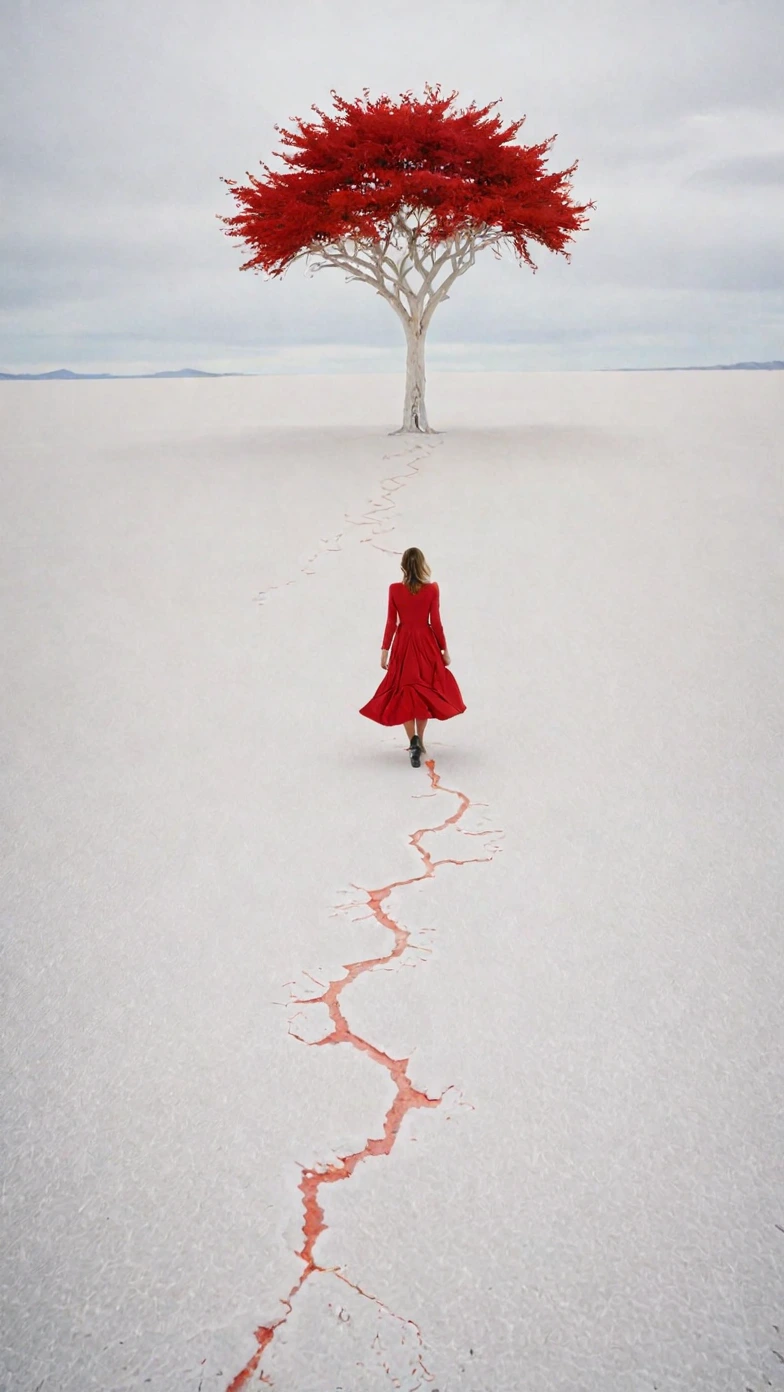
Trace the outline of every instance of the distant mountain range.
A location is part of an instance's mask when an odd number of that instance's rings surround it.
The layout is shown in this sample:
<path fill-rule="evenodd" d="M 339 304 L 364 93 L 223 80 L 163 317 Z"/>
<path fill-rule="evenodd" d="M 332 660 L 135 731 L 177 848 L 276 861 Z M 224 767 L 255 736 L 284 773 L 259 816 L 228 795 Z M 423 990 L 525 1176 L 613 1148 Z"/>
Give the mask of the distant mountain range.
<path fill-rule="evenodd" d="M 56 380 L 126 380 L 149 379 L 212 378 L 235 376 L 244 376 L 249 374 L 231 373 L 213 373 L 195 369 L 185 368 L 185 369 L 138 374 L 80 373 L 65 369 L 42 373 L 25 373 L 17 374 L 0 372 L 0 380 L 27 380 L 31 381 Z"/>
<path fill-rule="evenodd" d="M 196 369 L 184 369 L 138 374 L 80 373 L 65 369 L 42 373 L 10 373 L 0 372 L 0 381 L 55 381 L 100 380 L 182 379 L 244 377 L 258 375 L 245 373 L 213 373 Z M 662 371 L 666 372 L 689 371 L 760 370 L 784 370 L 784 361 L 748 362 L 702 367 L 629 368 L 600 369 L 606 371 L 641 372 Z"/>
<path fill-rule="evenodd" d="M 779 370 L 784 369 L 784 361 L 775 360 L 764 362 L 743 362 L 732 364 L 697 367 L 692 366 L 682 367 L 652 368 L 631 368 L 609 369 L 603 370 L 630 371 L 711 371 L 734 370 Z"/>

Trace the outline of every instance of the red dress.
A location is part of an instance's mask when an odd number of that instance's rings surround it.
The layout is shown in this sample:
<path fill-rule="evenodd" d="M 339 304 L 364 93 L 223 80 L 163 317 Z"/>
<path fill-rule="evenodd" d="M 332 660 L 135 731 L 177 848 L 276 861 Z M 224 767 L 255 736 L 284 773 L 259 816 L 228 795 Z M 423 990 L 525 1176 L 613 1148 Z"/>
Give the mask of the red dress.
<path fill-rule="evenodd" d="M 443 661 L 441 650 L 447 648 L 440 617 L 438 585 L 434 582 L 425 584 L 414 595 L 403 582 L 390 584 L 387 621 L 382 644 L 383 650 L 391 649 L 387 671 L 374 695 L 359 713 L 385 726 L 399 725 L 409 720 L 430 718 L 445 720 L 463 712 L 466 708 L 456 680 Z"/>

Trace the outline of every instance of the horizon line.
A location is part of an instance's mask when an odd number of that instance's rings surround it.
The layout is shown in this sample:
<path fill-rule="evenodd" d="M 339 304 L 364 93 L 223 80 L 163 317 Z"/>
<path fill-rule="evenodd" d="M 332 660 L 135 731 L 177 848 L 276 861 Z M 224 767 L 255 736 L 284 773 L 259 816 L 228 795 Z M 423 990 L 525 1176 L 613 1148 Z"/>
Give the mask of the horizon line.
<path fill-rule="evenodd" d="M 235 370 L 219 372 L 196 368 L 158 369 L 146 372 L 127 373 L 98 370 L 83 372 L 73 369 L 63 367 L 36 372 L 14 372 L 0 369 L 0 380 L 136 380 L 167 379 L 218 379 L 231 377 L 298 376 L 394 376 L 397 372 L 356 373 L 349 371 L 326 372 L 246 371 Z M 729 363 L 671 365 L 663 366 L 623 366 L 584 368 L 489 368 L 441 367 L 429 369 L 434 375 L 440 372 L 448 374 L 469 373 L 479 375 L 519 375 L 527 373 L 614 372 L 668 372 L 689 371 L 784 370 L 784 360 L 768 360 L 747 360 Z"/>

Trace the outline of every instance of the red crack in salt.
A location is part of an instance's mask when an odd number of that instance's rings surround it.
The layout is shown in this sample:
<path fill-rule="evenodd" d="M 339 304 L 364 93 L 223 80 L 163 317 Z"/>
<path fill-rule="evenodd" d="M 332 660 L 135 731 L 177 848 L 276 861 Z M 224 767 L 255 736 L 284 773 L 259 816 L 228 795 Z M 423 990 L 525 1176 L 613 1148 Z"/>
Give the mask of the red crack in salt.
<path fill-rule="evenodd" d="M 394 530 L 394 525 L 387 527 L 381 525 L 384 519 L 377 516 L 395 509 L 394 494 L 421 471 L 421 465 L 409 457 L 407 472 L 382 479 L 380 485 L 382 497 L 380 501 L 376 501 L 358 518 L 351 518 L 347 512 L 343 517 L 350 526 L 369 528 L 369 535 L 360 538 L 360 543 L 367 543 L 386 554 L 399 556 L 403 553 L 377 544 L 375 537 Z M 342 543 L 345 533 L 341 531 L 332 537 L 320 539 L 320 545 L 299 569 L 299 574 L 310 576 L 317 573 L 314 567 L 323 556 L 331 552 L 343 551 Z M 438 446 L 432 443 L 428 448 L 418 442 L 409 450 L 403 450 L 396 454 L 381 456 L 386 460 L 406 457 L 412 453 L 425 458 Z M 298 577 L 293 577 L 281 584 L 268 584 L 254 598 L 259 605 L 264 605 L 272 592 L 286 588 L 296 583 Z"/>
<path fill-rule="evenodd" d="M 384 528 L 380 526 L 377 514 L 392 511 L 396 505 L 392 495 L 405 485 L 413 477 L 420 472 L 419 466 L 411 458 L 407 473 L 382 479 L 380 484 L 382 499 L 373 503 L 358 519 L 352 519 L 345 513 L 346 521 L 355 526 L 372 528 L 370 535 L 361 538 L 361 543 L 366 543 L 387 554 L 401 556 L 402 552 L 379 545 L 375 540 L 375 536 L 388 533 L 395 530 L 394 525 Z M 413 446 L 414 452 L 425 452 L 425 457 L 439 446 L 431 444 L 429 449 L 418 443 Z M 383 455 L 385 459 L 400 457 L 400 455 Z"/>
<path fill-rule="evenodd" d="M 417 829 L 408 840 L 423 862 L 421 874 L 374 889 L 351 886 L 364 894 L 366 899 L 339 906 L 341 911 L 366 905 L 375 921 L 392 935 L 392 946 L 386 954 L 343 965 L 343 975 L 329 982 L 318 996 L 292 997 L 292 1003 L 305 1007 L 317 1004 L 326 1005 L 333 1029 L 323 1038 L 311 1042 L 292 1032 L 294 1037 L 311 1048 L 345 1043 L 362 1053 L 387 1072 L 395 1087 L 395 1096 L 385 1116 L 380 1136 L 370 1137 L 362 1148 L 344 1156 L 322 1169 L 303 1168 L 298 1188 L 302 1196 L 302 1242 L 296 1254 L 303 1264 L 301 1275 L 282 1302 L 285 1312 L 277 1320 L 256 1330 L 257 1349 L 247 1364 L 230 1383 L 227 1392 L 239 1392 L 258 1370 L 262 1382 L 272 1385 L 260 1369 L 263 1354 L 293 1310 L 293 1300 L 313 1273 L 331 1274 L 389 1316 L 415 1331 L 418 1348 L 423 1351 L 423 1338 L 417 1324 L 389 1310 L 375 1295 L 370 1294 L 335 1268 L 320 1265 L 314 1252 L 319 1238 L 328 1228 L 322 1204 L 324 1187 L 348 1180 L 362 1161 L 391 1153 L 406 1114 L 418 1108 L 438 1108 L 449 1089 L 436 1097 L 415 1088 L 407 1072 L 409 1059 L 396 1059 L 352 1030 L 342 1009 L 341 997 L 346 988 L 361 976 L 400 960 L 409 946 L 412 932 L 397 922 L 384 906 L 393 892 L 433 877 L 440 866 L 491 862 L 500 847 L 488 846 L 489 855 L 460 859 L 449 857 L 434 859 L 422 843 L 424 837 L 454 828 L 466 835 L 484 837 L 502 834 L 496 829 L 468 832 L 456 825 L 473 805 L 466 793 L 443 786 L 432 759 L 426 761 L 432 793 L 443 792 L 458 798 L 458 809 L 438 825 Z M 410 1374 L 432 1381 L 419 1352 Z M 382 1365 L 393 1383 L 397 1383 L 387 1365 Z"/>
<path fill-rule="evenodd" d="M 351 886 L 367 896 L 363 901 L 336 906 L 336 912 L 366 906 L 377 923 L 392 935 L 392 946 L 388 954 L 344 965 L 343 975 L 325 985 L 306 973 L 322 994 L 290 1000 L 304 1008 L 317 1004 L 326 1005 L 332 1027 L 327 1036 L 310 1042 L 289 1029 L 291 1035 L 312 1048 L 345 1043 L 367 1056 L 388 1074 L 396 1091 L 378 1136 L 369 1138 L 363 1147 L 320 1169 L 302 1167 L 299 1191 L 302 1196 L 302 1241 L 296 1255 L 304 1265 L 299 1277 L 281 1303 L 285 1311 L 278 1319 L 255 1330 L 256 1350 L 243 1369 L 234 1377 L 225 1392 L 240 1392 L 257 1373 L 260 1384 L 274 1386 L 261 1367 L 265 1352 L 291 1314 L 295 1297 L 314 1273 L 330 1274 L 401 1326 L 401 1343 L 407 1328 L 415 1334 L 416 1352 L 408 1373 L 416 1380 L 408 1391 L 413 1392 L 434 1380 L 423 1360 L 424 1342 L 420 1328 L 412 1321 L 393 1312 L 383 1301 L 351 1280 L 337 1268 L 320 1265 L 314 1250 L 320 1236 L 328 1230 L 320 1193 L 325 1186 L 349 1180 L 361 1161 L 391 1154 L 406 1114 L 419 1108 L 438 1108 L 452 1087 L 435 1097 L 416 1089 L 408 1074 L 409 1059 L 396 1059 L 352 1030 L 341 1007 L 342 992 L 362 975 L 400 962 L 410 945 L 411 931 L 396 922 L 384 905 L 393 892 L 433 877 L 440 866 L 490 862 L 500 847 L 491 845 L 489 855 L 462 860 L 450 857 L 434 859 L 422 844 L 423 837 L 454 829 L 467 836 L 484 837 L 503 834 L 496 830 L 467 831 L 457 825 L 469 808 L 486 805 L 472 802 L 464 792 L 442 786 L 432 758 L 426 761 L 431 787 L 430 797 L 441 791 L 458 798 L 458 809 L 441 823 L 416 830 L 408 839 L 424 865 L 422 874 L 375 889 L 363 890 L 361 886 Z M 378 544 L 376 537 L 394 531 L 394 525 L 383 527 L 384 515 L 395 508 L 394 494 L 421 471 L 415 457 L 427 456 L 438 446 L 416 443 L 406 472 L 381 479 L 381 497 L 356 519 L 344 515 L 349 525 L 368 529 L 368 535 L 359 539 L 390 555 L 403 554 Z M 326 552 L 342 550 L 343 531 L 332 538 L 321 538 L 321 545 L 300 568 L 300 575 L 315 575 L 313 567 Z M 395 1387 L 403 1386 L 382 1356 L 378 1334 L 371 1342 L 387 1377 Z M 269 584 L 256 598 L 263 605 L 271 591 L 296 584 L 296 576 L 281 586 Z M 384 459 L 405 457 L 411 450 Z"/>

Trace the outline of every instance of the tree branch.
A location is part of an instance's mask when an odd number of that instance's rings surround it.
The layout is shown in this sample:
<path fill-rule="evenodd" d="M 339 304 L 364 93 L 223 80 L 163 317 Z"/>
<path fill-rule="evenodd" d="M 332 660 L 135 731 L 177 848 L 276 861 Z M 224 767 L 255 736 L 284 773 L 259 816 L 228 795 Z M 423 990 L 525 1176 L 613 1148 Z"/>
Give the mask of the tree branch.
<path fill-rule="evenodd" d="M 475 262 L 477 248 L 470 239 L 465 249 L 456 259 L 456 265 L 453 259 L 453 269 L 437 289 L 431 292 L 422 317 L 421 326 L 423 331 L 427 330 L 438 304 L 443 302 L 448 296 L 448 291 L 458 278 L 468 270 Z"/>
<path fill-rule="evenodd" d="M 502 233 L 479 229 L 457 234 L 440 248 L 427 246 L 423 250 L 416 239 L 427 226 L 427 218 L 417 217 L 416 210 L 402 211 L 393 217 L 388 233 L 378 242 L 349 237 L 330 243 L 313 244 L 294 259 L 307 259 L 314 272 L 329 267 L 345 271 L 347 279 L 367 284 L 391 305 L 406 328 L 414 327 L 423 332 L 427 329 L 438 305 L 448 298 L 448 292 L 457 279 L 474 264 L 478 251 L 495 246 L 504 239 Z M 414 270 L 422 282 L 415 288 L 407 278 Z M 444 279 L 437 284 L 438 275 L 446 265 L 451 267 Z M 392 253 L 393 247 L 399 254 L 399 260 Z"/>
<path fill-rule="evenodd" d="M 392 306 L 403 322 L 407 322 L 408 316 L 399 296 L 389 289 L 381 278 L 362 269 L 362 263 L 355 261 L 348 253 L 334 252 L 327 246 L 320 246 L 303 254 L 312 258 L 311 267 L 313 273 L 331 267 L 343 270 L 349 280 L 359 281 L 369 285 Z"/>

